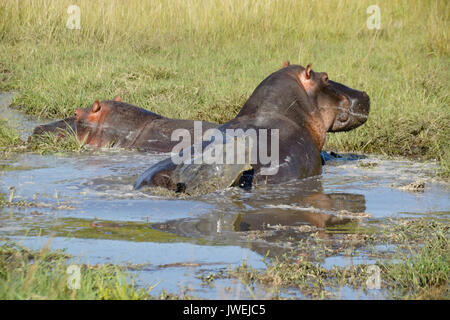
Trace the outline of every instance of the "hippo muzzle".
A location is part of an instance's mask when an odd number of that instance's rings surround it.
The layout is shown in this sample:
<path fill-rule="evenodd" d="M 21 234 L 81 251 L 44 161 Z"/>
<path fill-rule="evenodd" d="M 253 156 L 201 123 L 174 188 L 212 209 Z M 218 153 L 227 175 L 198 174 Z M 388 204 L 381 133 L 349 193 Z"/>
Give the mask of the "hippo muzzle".
<path fill-rule="evenodd" d="M 336 92 L 345 98 L 343 104 L 339 106 L 337 115 L 329 132 L 348 131 L 360 126 L 367 121 L 370 109 L 370 98 L 366 92 L 355 90 L 336 82 L 329 81 Z"/>

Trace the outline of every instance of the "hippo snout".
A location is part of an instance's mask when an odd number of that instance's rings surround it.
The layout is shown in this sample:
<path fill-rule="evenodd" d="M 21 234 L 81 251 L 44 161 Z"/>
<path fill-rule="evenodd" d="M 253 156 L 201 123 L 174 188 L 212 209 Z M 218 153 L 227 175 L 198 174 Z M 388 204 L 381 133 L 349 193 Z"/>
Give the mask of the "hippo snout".
<path fill-rule="evenodd" d="M 352 99 L 352 104 L 350 108 L 350 116 L 354 116 L 356 122 L 359 118 L 360 119 L 365 121 L 358 123 L 358 126 L 362 124 L 367 120 L 370 109 L 370 99 L 369 95 L 365 92 L 361 92 L 359 96 L 354 99 Z"/>
<path fill-rule="evenodd" d="M 346 103 L 346 107 L 340 108 L 335 120 L 330 130 L 328 131 L 333 132 L 348 131 L 358 127 L 367 121 L 370 109 L 370 97 L 366 92 L 353 89 L 332 81 L 333 88 L 343 97 L 345 97 Z"/>

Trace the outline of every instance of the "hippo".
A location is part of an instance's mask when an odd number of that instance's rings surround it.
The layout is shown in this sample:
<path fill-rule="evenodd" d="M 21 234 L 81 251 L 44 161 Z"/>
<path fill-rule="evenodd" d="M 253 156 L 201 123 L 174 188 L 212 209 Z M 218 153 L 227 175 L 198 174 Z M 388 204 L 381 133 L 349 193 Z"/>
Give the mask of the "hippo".
<path fill-rule="evenodd" d="M 71 132 L 77 134 L 77 130 L 79 127 L 81 131 L 84 126 L 80 121 L 76 121 L 77 119 L 76 115 L 64 119 L 55 121 L 47 124 L 40 125 L 34 128 L 32 135 L 29 138 L 40 136 L 46 133 L 50 133 L 57 134 L 61 137 L 65 135 L 67 132 Z M 114 99 L 115 102 L 121 102 L 122 100 L 118 94 Z M 81 135 L 76 137 L 84 136 L 84 134 Z"/>
<path fill-rule="evenodd" d="M 83 124 L 83 120 L 76 122 L 76 116 L 72 116 L 64 119 L 37 126 L 34 130 L 32 136 L 29 137 L 29 141 L 34 137 L 40 136 L 46 133 L 51 133 L 56 134 L 60 137 L 63 137 L 67 132 L 71 132 L 77 135 L 80 141 L 83 141 L 84 134 L 82 129 L 87 127 Z M 363 155 L 349 154 L 338 154 L 332 151 L 329 153 L 325 151 L 321 151 L 320 155 L 322 161 L 322 165 L 324 165 L 328 162 L 333 161 L 347 161 L 365 158 Z M 132 147 L 146 151 L 152 151 L 169 152 L 174 145 L 174 142 L 167 140 L 167 136 L 163 136 L 158 144 L 145 144 L 142 146 L 134 144 Z M 119 146 L 111 141 L 104 141 L 107 146 Z M 84 143 L 92 145 L 95 141 L 94 139 L 89 139 Z M 194 121 L 190 121 L 189 128 L 193 128 Z M 109 131 L 109 127 L 102 126 L 102 130 Z M 112 136 L 108 131 L 103 137 Z M 114 101 L 121 101 L 120 97 L 116 97 Z M 186 128 L 188 127 L 188 123 L 184 122 Z M 107 103 L 106 100 L 100 103 Z M 80 130 L 80 135 L 76 134 Z M 139 109 L 137 113 L 141 112 Z M 113 108 L 118 106 L 112 106 Z"/>
<path fill-rule="evenodd" d="M 63 137 L 67 132 L 76 134 L 78 139 L 86 144 L 93 146 L 98 146 L 98 139 L 88 139 L 84 140 L 87 130 L 96 127 L 95 134 L 102 134 L 102 142 L 99 146 L 104 146 L 130 148 L 135 148 L 143 151 L 164 152 L 169 152 L 173 147 L 175 143 L 169 139 L 170 135 L 155 135 L 153 140 L 157 140 L 152 143 L 148 143 L 144 136 L 134 143 L 122 143 L 118 144 L 111 140 L 107 140 L 115 135 L 110 131 L 115 130 L 113 126 L 103 126 L 99 129 L 96 122 L 88 125 L 89 117 L 81 117 L 77 120 L 77 116 L 73 116 L 67 118 L 38 126 L 34 129 L 33 134 L 29 138 L 41 136 L 47 133 L 57 134 L 59 137 Z M 351 154 L 347 155 L 336 154 L 335 152 L 328 153 L 325 151 L 321 151 L 322 165 L 329 161 L 342 160 L 340 161 L 357 160 L 364 156 Z M 120 127 L 122 128 L 122 132 L 127 134 L 136 126 L 132 121 L 130 124 L 129 117 L 126 122 L 120 122 Z M 138 119 L 140 114 L 146 113 L 149 111 L 134 106 L 134 112 L 130 119 Z M 125 104 L 109 103 L 109 107 L 119 118 L 119 114 L 115 109 L 121 108 Z M 193 130 L 194 125 L 194 121 L 188 120 L 183 120 L 183 127 Z M 212 123 L 208 122 L 202 122 L 203 126 L 209 128 L 213 127 Z M 174 119 L 164 118 L 166 123 L 179 120 Z M 114 99 L 115 102 L 122 102 L 120 96 L 116 96 Z M 87 108 L 77 113 L 89 112 Z M 108 104 L 108 101 L 103 101 L 98 104 Z M 286 62 L 282 65 L 286 66 L 289 62 Z M 214 124 L 217 128 L 220 125 Z M 129 128 L 125 125 L 131 125 Z"/>
<path fill-rule="evenodd" d="M 280 183 L 293 179 L 299 179 L 320 174 L 322 165 L 320 154 L 326 138 L 326 132 L 335 132 L 352 130 L 366 122 L 370 108 L 370 100 L 367 93 L 353 89 L 329 79 L 327 73 L 313 71 L 309 63 L 307 67 L 289 64 L 270 75 L 260 83 L 234 119 L 218 127 L 206 137 L 201 138 L 194 144 L 150 167 L 138 179 L 135 185 L 135 190 L 145 186 L 166 188 L 173 191 L 190 193 L 204 184 L 215 180 L 214 188 L 223 188 L 231 186 L 251 187 L 251 185 Z M 246 160 L 240 162 L 236 161 L 237 155 L 230 151 L 236 149 L 236 135 L 230 137 L 229 130 L 234 133 L 251 131 L 253 142 L 245 136 L 243 146 L 240 150 Z M 265 154 L 253 150 L 271 133 L 270 144 L 266 142 Z M 218 150 L 222 152 L 217 161 L 211 164 L 211 156 Z M 267 163 L 268 153 L 276 155 L 277 161 Z M 222 160 L 232 158 L 235 162 L 228 163 Z"/>
<path fill-rule="evenodd" d="M 194 121 L 188 120 L 170 119 L 150 112 L 141 108 L 123 103 L 120 96 L 116 96 L 113 101 L 109 101 L 95 102 L 99 105 L 108 105 L 109 114 L 114 114 L 114 116 L 100 117 L 88 116 L 94 109 L 94 104 L 89 108 L 84 109 L 78 108 L 75 116 L 41 125 L 35 128 L 32 135 L 29 139 L 48 133 L 58 134 L 60 137 L 64 136 L 67 132 L 71 132 L 77 135 L 78 139 L 88 145 L 99 147 L 108 146 L 112 147 L 133 148 L 144 151 L 165 152 L 170 152 L 176 143 L 171 140 L 170 131 L 179 126 L 193 131 Z M 154 125 L 146 125 L 145 129 L 136 141 L 130 141 L 125 139 L 141 120 L 138 119 L 146 119 L 141 122 L 151 121 Z M 353 160 L 353 157 L 344 157 L 334 154 L 329 154 L 321 150 L 322 165 L 327 161 L 339 159 L 344 160 Z M 217 127 L 220 125 L 207 122 L 202 122 L 202 128 L 208 128 Z M 290 61 L 286 61 L 282 64 L 283 68 L 290 66 Z M 331 103 L 326 99 L 321 99 L 319 102 Z M 127 112 L 121 112 L 126 108 Z"/>
<path fill-rule="evenodd" d="M 121 97 L 117 96 L 112 100 L 108 100 L 100 102 L 97 99 L 89 108 L 77 108 L 74 116 L 47 124 L 39 126 L 34 129 L 33 136 L 41 135 L 46 132 L 53 132 L 63 136 L 65 129 L 76 133 L 79 140 L 91 146 L 100 147 L 108 146 L 112 147 L 133 148 L 144 151 L 165 152 L 169 152 L 177 142 L 171 140 L 171 133 L 176 129 L 185 129 L 193 132 L 194 128 L 194 120 L 173 119 L 167 118 L 152 112 L 121 101 Z M 209 122 L 201 121 L 202 126 L 206 128 L 214 128 L 218 125 Z"/>

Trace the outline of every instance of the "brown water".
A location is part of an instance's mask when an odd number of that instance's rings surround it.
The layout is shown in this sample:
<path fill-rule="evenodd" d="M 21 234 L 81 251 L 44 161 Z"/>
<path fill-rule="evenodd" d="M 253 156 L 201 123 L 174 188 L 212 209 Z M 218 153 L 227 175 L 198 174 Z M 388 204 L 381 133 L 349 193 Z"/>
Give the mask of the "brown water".
<path fill-rule="evenodd" d="M 133 273 L 139 286 L 158 284 L 152 293 L 156 294 L 164 289 L 176 294 L 188 287 L 191 294 L 206 298 L 250 298 L 248 290 L 237 280 L 224 279 L 216 280 L 214 286 L 203 286 L 199 275 L 219 272 L 240 265 L 244 259 L 253 268 L 264 268 L 263 256 L 271 258 L 296 250 L 298 254 L 309 254 L 295 244 L 314 230 L 322 239 L 331 239 L 364 228 L 390 217 L 420 215 L 437 216 L 450 210 L 449 185 L 433 180 L 436 163 L 423 163 L 372 156 L 356 161 L 338 161 L 327 163 L 321 176 L 275 186 L 261 187 L 248 192 L 233 188 L 197 197 L 172 199 L 152 195 L 145 191 L 135 191 L 132 187 L 138 175 L 165 156 L 115 149 L 95 150 L 78 155 L 40 155 L 28 153 L 13 155 L 0 161 L 0 192 L 8 197 L 11 187 L 15 187 L 14 201 L 24 200 L 36 204 L 30 207 L 0 207 L 0 235 L 17 241 L 33 249 L 40 249 L 52 234 L 51 249 L 64 249 L 74 256 L 73 263 L 107 263 L 143 265 Z M 11 99 L 11 95 L 0 95 L 0 112 L 25 138 L 38 123 L 6 107 Z M 321 262 L 326 267 L 376 262 L 362 251 L 356 258 L 338 254 L 327 258 Z M 344 287 L 339 290 L 340 298 L 383 298 L 385 293 L 378 290 L 366 292 Z M 425 183 L 424 192 L 409 192 L 398 187 L 422 179 Z M 261 286 L 254 289 L 257 298 L 267 297 L 267 289 Z M 281 295 L 303 297 L 298 291 L 286 290 Z M 350 225 L 348 219 L 355 216 L 361 217 Z"/>

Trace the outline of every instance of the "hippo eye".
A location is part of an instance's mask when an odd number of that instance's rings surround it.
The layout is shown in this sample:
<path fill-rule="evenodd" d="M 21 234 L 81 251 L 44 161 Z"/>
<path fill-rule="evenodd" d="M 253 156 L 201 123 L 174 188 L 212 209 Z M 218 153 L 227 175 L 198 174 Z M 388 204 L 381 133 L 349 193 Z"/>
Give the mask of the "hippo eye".
<path fill-rule="evenodd" d="M 324 83 L 324 84 L 328 85 L 329 84 L 329 80 L 327 75 L 325 74 L 322 79 Z"/>

